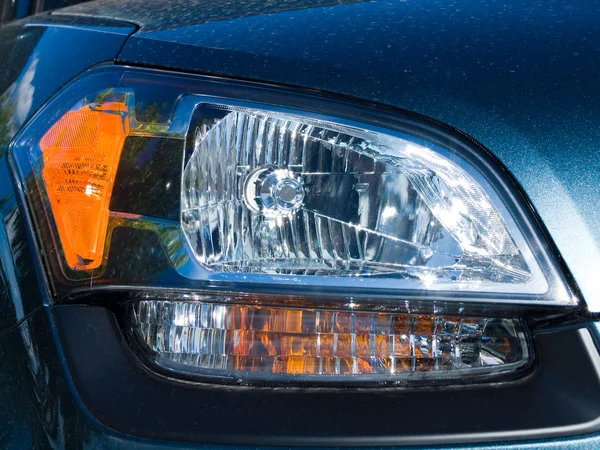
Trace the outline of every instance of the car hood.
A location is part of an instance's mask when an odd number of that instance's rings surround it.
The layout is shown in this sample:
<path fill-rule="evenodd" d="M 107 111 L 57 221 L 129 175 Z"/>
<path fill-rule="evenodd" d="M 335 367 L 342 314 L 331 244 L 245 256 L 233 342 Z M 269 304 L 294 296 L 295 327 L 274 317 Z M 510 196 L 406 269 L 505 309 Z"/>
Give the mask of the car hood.
<path fill-rule="evenodd" d="M 596 279 L 600 271 L 600 159 L 597 151 L 600 141 L 600 11 L 595 0 L 573 2 L 520 0 L 505 4 L 492 0 L 475 2 L 431 1 L 339 1 L 315 0 L 261 1 L 190 0 L 169 2 L 148 0 L 100 0 L 61 10 L 60 14 L 98 16 L 136 23 L 141 29 L 127 41 L 119 57 L 120 62 L 294 85 L 354 96 L 418 112 L 459 128 L 485 145 L 502 161 L 522 185 L 553 238 L 591 308 L 600 309 L 600 287 Z"/>

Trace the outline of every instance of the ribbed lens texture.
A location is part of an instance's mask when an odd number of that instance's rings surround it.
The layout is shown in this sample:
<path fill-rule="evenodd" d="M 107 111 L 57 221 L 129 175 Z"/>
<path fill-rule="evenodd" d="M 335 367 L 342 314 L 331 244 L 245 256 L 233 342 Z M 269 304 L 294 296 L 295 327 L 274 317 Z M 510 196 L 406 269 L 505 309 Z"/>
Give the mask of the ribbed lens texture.
<path fill-rule="evenodd" d="M 41 140 L 39 146 L 43 153 L 43 163 L 42 176 L 51 206 L 67 263 L 71 268 L 87 270 L 99 267 L 102 261 L 112 188 L 123 144 L 129 131 L 129 124 L 126 104 L 119 102 L 107 102 L 93 109 L 88 106 L 68 112 L 57 121 Z"/>
<path fill-rule="evenodd" d="M 362 375 L 445 377 L 458 376 L 466 372 L 487 374 L 515 369 L 527 363 L 529 353 L 520 322 L 506 319 L 441 317 L 435 316 L 324 310 L 305 310 L 199 302 L 145 301 L 137 302 L 131 312 L 131 324 L 135 336 L 158 363 L 172 368 L 226 375 L 249 373 L 268 375 L 313 375 L 317 376 Z"/>
<path fill-rule="evenodd" d="M 465 170 L 428 148 L 402 139 L 289 116 L 275 116 L 258 111 L 235 110 L 216 120 L 201 120 L 189 129 L 193 136 L 193 151 L 184 171 L 181 220 L 184 232 L 199 262 L 210 269 L 220 271 L 330 275 L 379 275 L 420 280 L 430 283 L 438 281 L 460 281 L 524 283 L 532 279 L 529 268 L 511 237 L 501 216 L 483 190 Z"/>

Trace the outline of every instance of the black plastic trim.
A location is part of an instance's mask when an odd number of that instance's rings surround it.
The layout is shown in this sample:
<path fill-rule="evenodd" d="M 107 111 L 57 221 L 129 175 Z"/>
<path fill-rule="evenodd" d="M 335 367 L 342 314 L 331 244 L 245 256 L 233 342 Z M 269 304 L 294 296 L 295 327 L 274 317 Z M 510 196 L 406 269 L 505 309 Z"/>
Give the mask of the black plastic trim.
<path fill-rule="evenodd" d="M 540 334 L 533 339 L 539 361 L 537 371 L 523 380 L 482 386 L 402 388 L 393 389 L 277 388 L 214 385 L 173 380 L 148 371 L 137 360 L 127 345 L 113 313 L 101 306 L 53 306 L 54 314 L 67 361 L 77 389 L 85 404 L 99 421 L 118 431 L 143 437 L 206 443 L 297 446 L 301 445 L 326 446 L 426 445 L 535 439 L 591 433 L 600 430 L 600 357 L 588 329 L 582 329 Z"/>

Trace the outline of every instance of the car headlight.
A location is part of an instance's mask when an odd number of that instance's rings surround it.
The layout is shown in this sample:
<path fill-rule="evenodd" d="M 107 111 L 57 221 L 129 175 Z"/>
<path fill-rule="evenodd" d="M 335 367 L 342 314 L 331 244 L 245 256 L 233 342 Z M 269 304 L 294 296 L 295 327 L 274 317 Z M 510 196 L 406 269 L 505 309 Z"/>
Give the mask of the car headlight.
<path fill-rule="evenodd" d="M 31 211 L 56 301 L 91 292 L 127 292 L 122 321 L 132 343 L 152 363 L 171 371 L 237 379 L 320 381 L 417 381 L 427 379 L 492 378 L 516 373 L 534 360 L 525 319 L 529 310 L 567 311 L 579 305 L 531 214 L 504 169 L 482 149 L 448 129 L 408 115 L 283 90 L 127 68 L 100 68 L 76 80 L 34 118 L 13 145 L 11 153 Z"/>
<path fill-rule="evenodd" d="M 219 272 L 346 276 L 360 277 L 364 280 L 386 277 L 389 287 L 434 287 L 440 284 L 452 289 L 476 285 L 476 290 L 545 292 L 548 286 L 529 248 L 517 245 L 514 240 L 524 241 L 513 223 L 510 232 L 500 211 L 484 190 L 466 170 L 426 141 L 369 130 L 359 124 L 346 125 L 292 113 L 200 103 L 191 123 L 187 144 L 191 154 L 184 167 L 181 216 L 182 228 L 195 258 L 206 268 Z"/>

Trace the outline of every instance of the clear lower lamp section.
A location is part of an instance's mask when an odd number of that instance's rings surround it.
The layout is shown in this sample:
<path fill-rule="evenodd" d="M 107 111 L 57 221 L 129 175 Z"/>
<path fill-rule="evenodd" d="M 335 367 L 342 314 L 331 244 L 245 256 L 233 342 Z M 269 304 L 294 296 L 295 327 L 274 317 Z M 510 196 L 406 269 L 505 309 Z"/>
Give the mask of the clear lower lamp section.
<path fill-rule="evenodd" d="M 191 301 L 142 300 L 133 304 L 129 311 L 129 327 L 138 344 L 159 366 L 175 372 L 248 380 L 377 381 L 404 382 L 434 380 L 467 380 L 505 376 L 518 373 L 530 364 L 532 355 L 523 324 L 520 320 L 497 318 L 455 317 L 316 309 L 298 309 L 251 305 L 216 303 L 213 297 Z"/>

